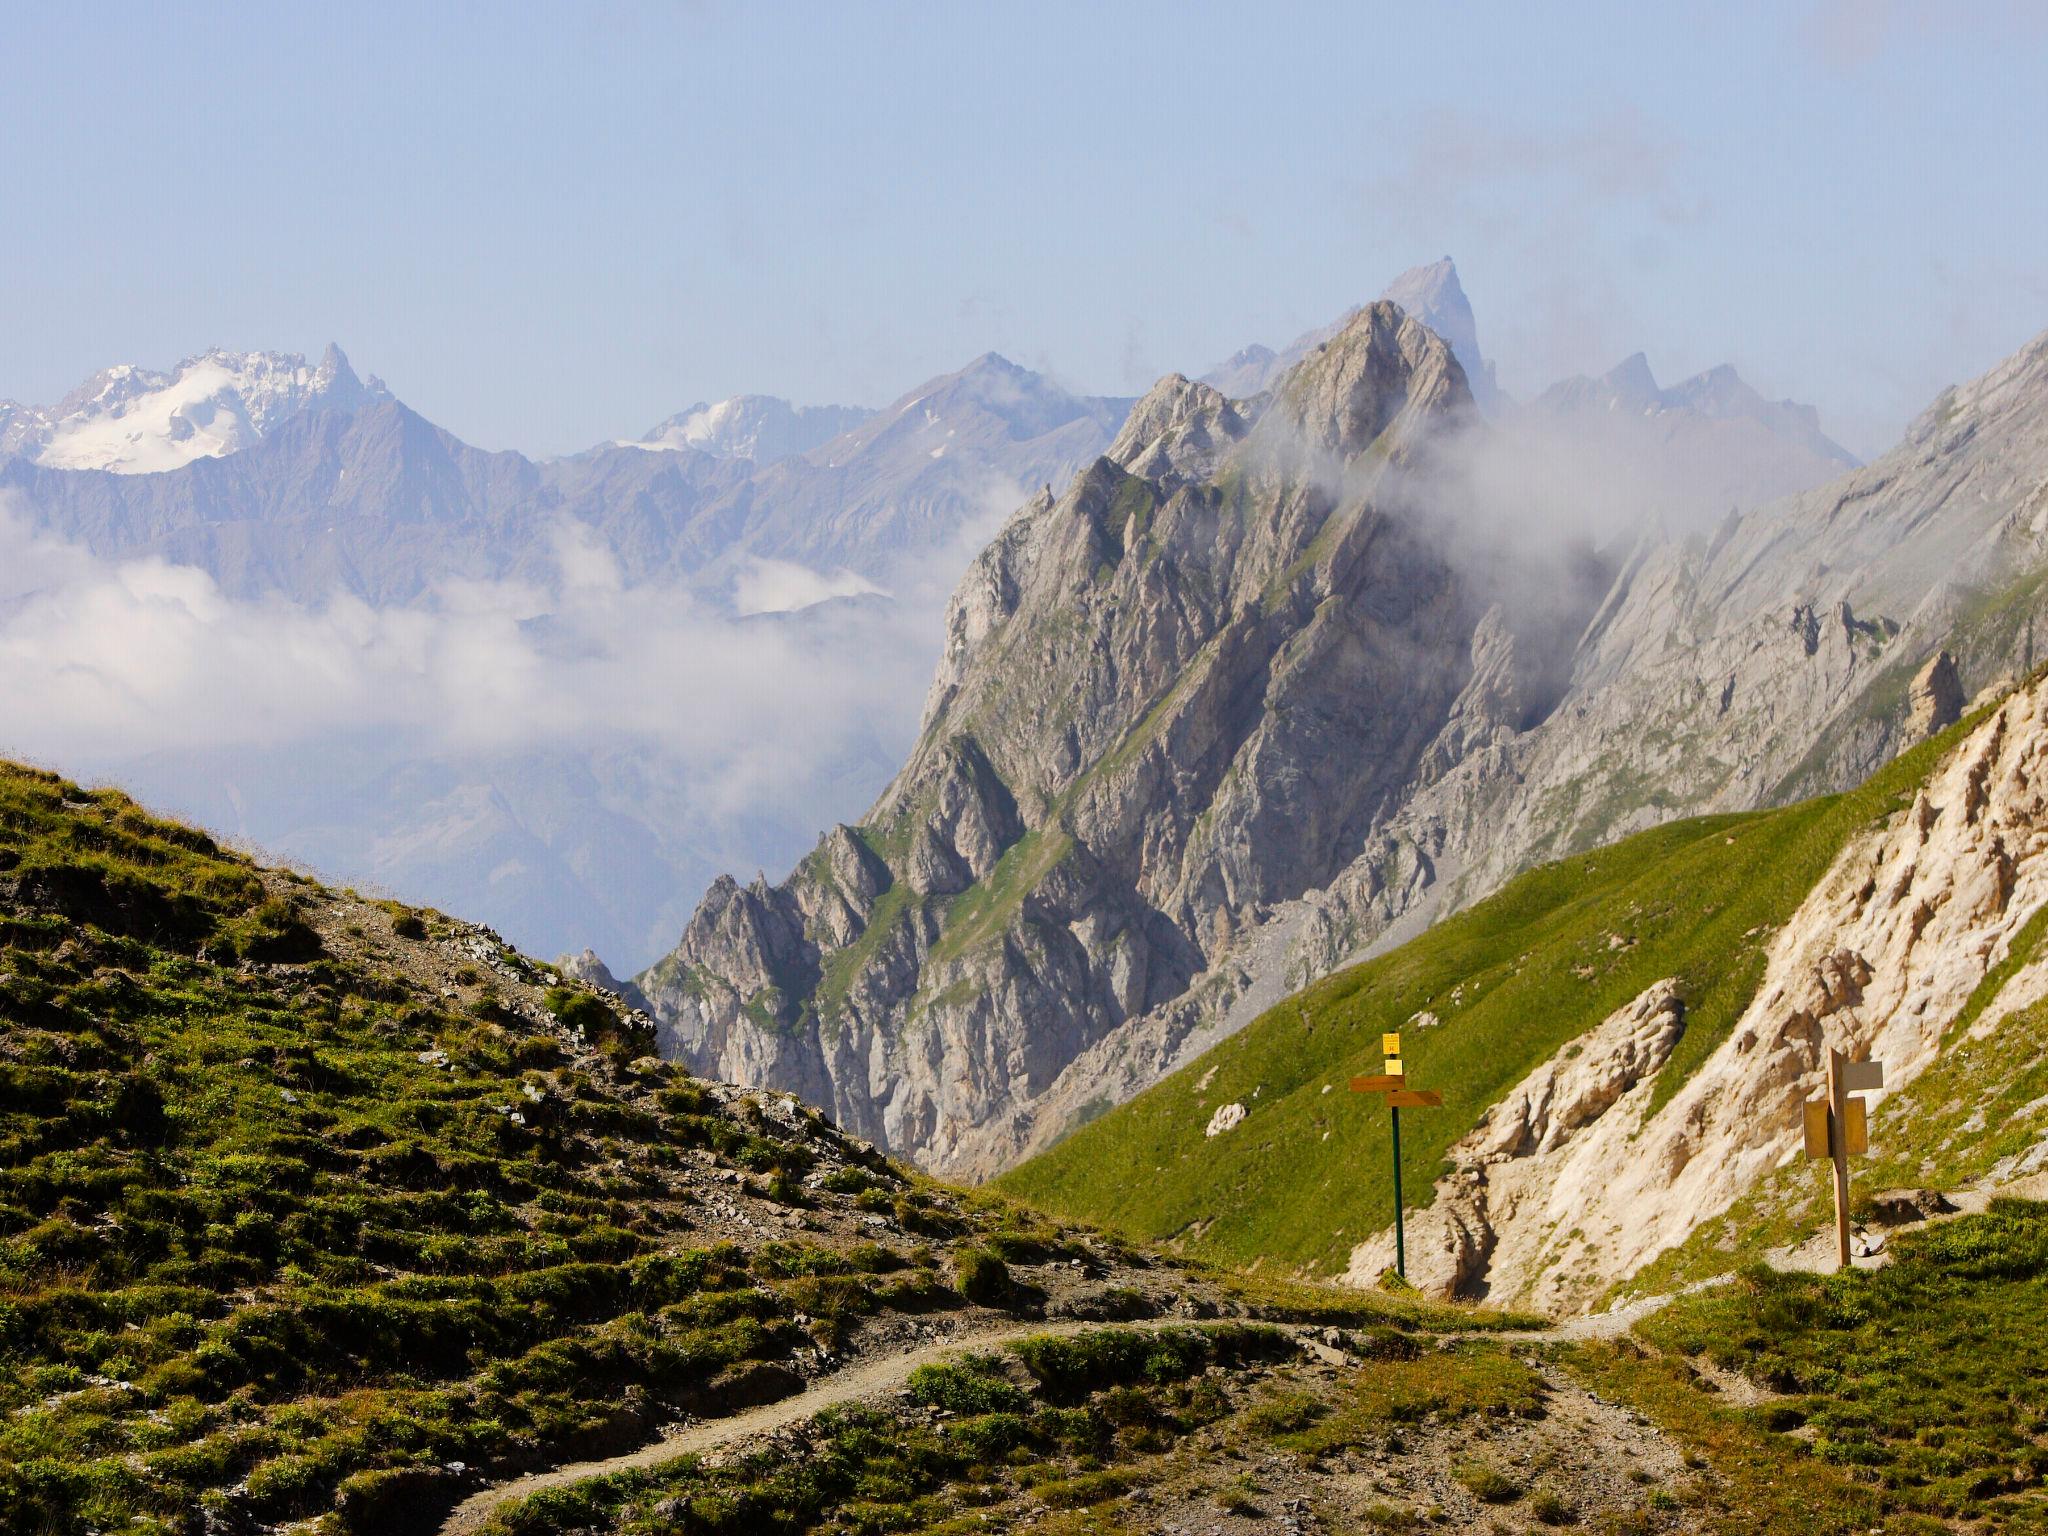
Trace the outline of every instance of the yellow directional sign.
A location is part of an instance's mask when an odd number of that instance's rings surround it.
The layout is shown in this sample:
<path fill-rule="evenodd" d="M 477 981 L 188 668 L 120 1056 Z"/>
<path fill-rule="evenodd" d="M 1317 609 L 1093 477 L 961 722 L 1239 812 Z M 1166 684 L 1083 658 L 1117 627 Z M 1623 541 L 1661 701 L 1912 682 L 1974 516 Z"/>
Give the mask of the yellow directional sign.
<path fill-rule="evenodd" d="M 1881 1062 L 1850 1062 L 1840 1050 L 1830 1048 L 1825 1061 L 1826 1097 L 1803 1104 L 1803 1140 L 1806 1157 L 1831 1160 L 1839 1266 L 1847 1268 L 1852 1258 L 1850 1235 L 1848 1157 L 1868 1154 L 1868 1102 L 1851 1094 L 1882 1090 L 1885 1081 Z"/>
<path fill-rule="evenodd" d="M 1866 1101 L 1860 1098 L 1852 1098 L 1845 1101 L 1843 1123 L 1846 1154 L 1851 1156 L 1866 1155 L 1869 1149 L 1868 1140 Z"/>
<path fill-rule="evenodd" d="M 1830 1157 L 1828 1129 L 1828 1105 L 1825 1099 L 1806 1101 L 1804 1105 L 1804 1151 L 1808 1158 L 1816 1159 Z"/>
<path fill-rule="evenodd" d="M 1384 1073 L 1354 1076 L 1348 1081 L 1352 1091 L 1387 1093 L 1390 1110 L 1396 1253 L 1396 1273 L 1405 1278 L 1405 1234 L 1403 1217 L 1402 1168 L 1399 1109 L 1403 1108 L 1442 1107 L 1442 1094 L 1433 1090 L 1411 1090 L 1406 1087 L 1401 1057 L 1400 1035 L 1396 1032 L 1387 1032 L 1381 1037 L 1386 1060 Z"/>

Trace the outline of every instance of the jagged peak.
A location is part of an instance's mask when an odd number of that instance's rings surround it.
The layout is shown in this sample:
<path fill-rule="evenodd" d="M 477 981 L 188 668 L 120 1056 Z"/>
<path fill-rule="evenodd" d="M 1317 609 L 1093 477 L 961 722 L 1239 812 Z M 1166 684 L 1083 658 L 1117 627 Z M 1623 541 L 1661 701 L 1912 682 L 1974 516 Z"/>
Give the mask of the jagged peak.
<path fill-rule="evenodd" d="M 1242 437 L 1247 426 L 1242 412 L 1215 387 L 1175 373 L 1164 377 L 1137 403 L 1106 454 L 1107 459 L 1149 479 L 1187 479 L 1210 472 L 1221 449 Z"/>
<path fill-rule="evenodd" d="M 1276 387 L 1276 405 L 1267 413 L 1309 445 L 1349 457 L 1370 447 L 1405 411 L 1415 407 L 1432 412 L 1469 408 L 1473 402 L 1467 378 L 1448 342 L 1387 299 L 1362 307 L 1342 329 L 1307 355 Z"/>
<path fill-rule="evenodd" d="M 1605 373 L 1600 380 L 1615 396 L 1632 405 L 1661 404 L 1663 391 L 1656 380 L 1644 352 L 1639 350 L 1631 354 Z"/>

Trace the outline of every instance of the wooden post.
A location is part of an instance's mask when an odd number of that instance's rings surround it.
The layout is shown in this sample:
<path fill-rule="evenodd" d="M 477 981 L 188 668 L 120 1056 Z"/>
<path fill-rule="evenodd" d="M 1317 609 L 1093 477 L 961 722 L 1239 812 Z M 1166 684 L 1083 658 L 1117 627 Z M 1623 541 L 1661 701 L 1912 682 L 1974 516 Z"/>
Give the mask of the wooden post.
<path fill-rule="evenodd" d="M 1804 1105 L 1804 1149 L 1808 1159 L 1828 1158 L 1831 1168 L 1839 1268 L 1847 1268 L 1852 1262 L 1848 1173 L 1848 1157 L 1868 1152 L 1866 1101 L 1848 1096 L 1884 1088 L 1883 1065 L 1874 1061 L 1850 1062 L 1844 1053 L 1831 1047 L 1826 1054 L 1826 1096 Z"/>
<path fill-rule="evenodd" d="M 1396 1274 L 1405 1280 L 1405 1244 L 1401 1174 L 1400 1124 L 1398 1107 L 1391 1107 L 1394 1206 L 1397 1249 Z"/>
<path fill-rule="evenodd" d="M 1829 1048 L 1827 1065 L 1827 1095 L 1829 1110 L 1829 1154 L 1831 1161 L 1839 1267 L 1848 1268 L 1851 1262 L 1851 1253 L 1846 1124 L 1845 1055 L 1837 1049 Z"/>

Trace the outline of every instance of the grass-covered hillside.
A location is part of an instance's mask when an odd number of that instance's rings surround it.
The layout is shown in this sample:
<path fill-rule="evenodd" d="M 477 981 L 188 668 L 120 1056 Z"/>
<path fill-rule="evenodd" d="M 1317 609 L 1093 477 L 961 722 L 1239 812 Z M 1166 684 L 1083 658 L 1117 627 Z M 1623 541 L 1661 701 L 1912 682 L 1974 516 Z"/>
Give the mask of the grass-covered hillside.
<path fill-rule="evenodd" d="M 2048 1532 L 2048 1204 L 1999 1199 L 1986 1211 L 1897 1236 L 1888 1266 L 1824 1276 L 1751 1267 L 1726 1284 L 1684 1296 L 1637 1325 L 1632 1338 L 1569 1352 L 1567 1366 L 1594 1389 L 1643 1413 L 1711 1464 L 1732 1508 L 1711 1529 L 1773 1535 L 1850 1532 Z"/>
<path fill-rule="evenodd" d="M 486 931 L 264 869 L 111 793 L 0 764 L 0 1531 L 20 1534 L 255 1532 L 309 1519 L 323 1532 L 433 1530 L 460 1498 L 513 1473 L 646 1442 L 665 1423 L 789 1394 L 851 1355 L 1022 1316 L 1133 1316 L 1162 1309 L 1189 1281 L 1125 1262 L 1120 1250 L 910 1178 L 792 1101 L 696 1082 L 651 1057 L 647 1021 L 507 949 Z"/>
<path fill-rule="evenodd" d="M 1727 1035 L 1760 981 L 1768 942 L 1855 833 L 1904 806 L 1940 758 L 1975 722 L 1975 716 L 1902 756 L 1856 791 L 1774 810 L 1677 822 L 1538 869 L 1392 952 L 1334 974 L 1273 1008 L 1197 1061 L 998 1180 L 996 1186 L 1046 1209 L 1232 1264 L 1271 1262 L 1326 1273 L 1342 1268 L 1351 1247 L 1392 1220 L 1387 1111 L 1381 1098 L 1347 1091 L 1350 1075 L 1381 1071 L 1381 1032 L 1401 1030 L 1410 1084 L 1443 1091 L 1444 1108 L 1403 1113 L 1404 1194 L 1411 1205 L 1429 1202 L 1447 1150 L 1529 1071 L 1662 977 L 1679 979 L 1686 1029 L 1654 1090 L 1664 1103 Z M 1249 1112 L 1227 1135 L 1204 1135 L 1215 1109 L 1236 1102 Z"/>

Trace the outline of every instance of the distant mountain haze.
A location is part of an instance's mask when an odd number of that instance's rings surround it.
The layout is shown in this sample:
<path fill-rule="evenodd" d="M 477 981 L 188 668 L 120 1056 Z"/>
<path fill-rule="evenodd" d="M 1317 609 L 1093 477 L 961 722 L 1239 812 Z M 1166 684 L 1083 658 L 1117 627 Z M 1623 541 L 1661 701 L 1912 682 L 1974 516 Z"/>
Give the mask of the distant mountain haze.
<path fill-rule="evenodd" d="M 661 953 L 715 873 L 786 870 L 829 822 L 870 802 L 907 751 L 942 636 L 941 610 L 962 571 L 1022 501 L 1069 483 L 1130 427 L 1131 400 L 1080 395 L 992 353 L 916 387 L 886 407 L 800 406 L 762 394 L 688 406 L 644 434 L 553 461 L 475 448 L 425 419 L 331 347 L 323 358 L 214 350 L 164 371 L 111 367 L 52 407 L 0 406 L 0 543 L 12 538 L 13 581 L 0 584 L 0 634 L 15 662 L 6 748 L 106 776 L 322 870 L 476 913 L 544 953 L 593 947 L 623 972 Z M 1569 522 L 1594 542 L 1630 539 L 1643 518 L 1678 506 L 1699 517 L 1832 472 L 1803 407 L 1754 408 L 1739 385 L 1668 391 L 1654 429 L 1614 440 L 1610 417 L 1562 395 L 1540 417 L 1498 395 L 1457 270 L 1448 258 L 1402 275 L 1387 291 L 1445 340 L 1471 394 L 1502 428 L 1467 474 L 1482 501 L 1519 482 L 1529 517 Z M 1333 324 L 1274 351 L 1246 348 L 1226 398 L 1249 399 L 1335 333 Z M 1732 478 L 1716 430 L 1776 467 Z"/>
<path fill-rule="evenodd" d="M 678 413 L 636 446 L 605 445 L 556 462 L 476 449 L 426 420 L 331 351 L 318 367 L 284 355 L 210 353 L 165 373 L 111 368 L 50 410 L 6 407 L 0 511 L 23 541 L 0 613 L 24 626 L 7 746 L 105 776 L 316 868 L 484 917 L 545 953 L 594 946 L 621 966 L 643 964 L 671 940 L 698 892 L 725 868 L 787 868 L 829 820 L 869 801 L 909 743 L 950 585 L 995 524 L 1031 487 L 1065 480 L 1107 446 L 1129 402 L 1076 396 L 992 353 L 923 384 L 881 412 L 747 397 Z M 300 670 L 264 683 L 227 658 L 266 633 L 297 633 Z M 582 739 L 561 740 L 548 688 L 616 692 Z M 153 705 L 181 697 L 227 714 L 213 733 L 159 720 Z M 506 699 L 486 744 L 452 740 L 449 728 L 494 695 Z M 122 651 L 97 663 L 71 629 L 92 604 Z M 238 698 L 217 698 L 203 678 L 239 673 Z M 407 699 L 415 688 L 446 700 L 436 709 Z M 653 599 L 619 605 L 611 588 Z"/>

